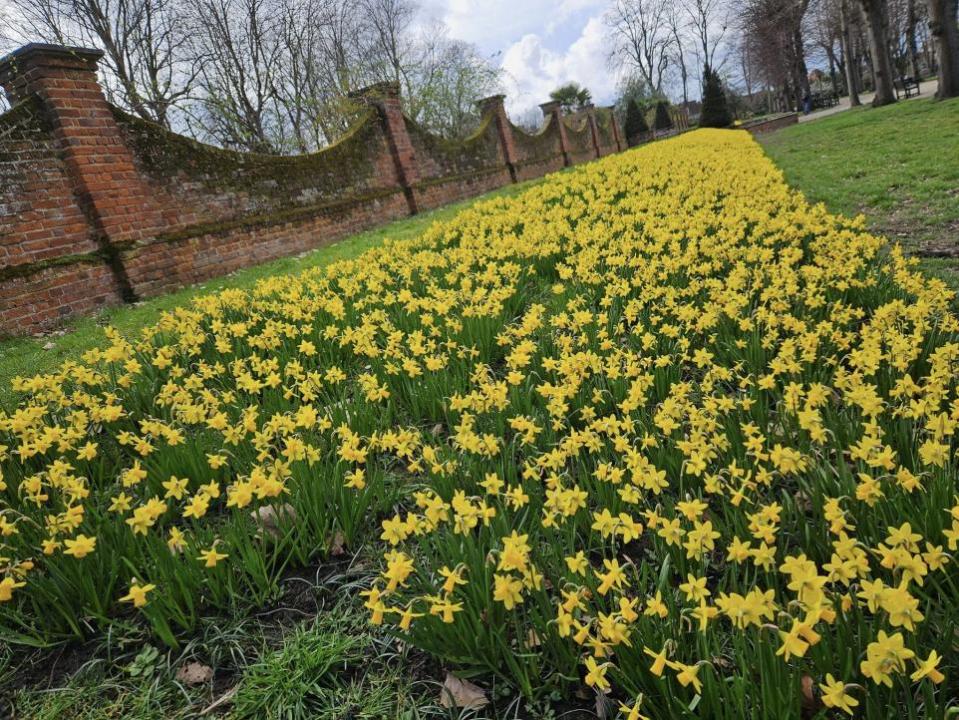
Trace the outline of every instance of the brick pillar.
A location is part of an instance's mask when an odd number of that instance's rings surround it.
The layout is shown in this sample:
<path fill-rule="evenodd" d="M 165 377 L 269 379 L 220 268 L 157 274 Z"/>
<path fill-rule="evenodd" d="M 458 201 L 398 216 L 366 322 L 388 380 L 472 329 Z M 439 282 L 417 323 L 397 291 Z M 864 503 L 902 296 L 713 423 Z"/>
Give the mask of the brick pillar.
<path fill-rule="evenodd" d="M 561 104 L 557 101 L 551 101 L 539 105 L 543 113 L 545 119 L 552 117 L 553 121 L 557 126 L 560 140 L 560 146 L 565 166 L 570 166 L 570 162 L 569 147 L 565 125 L 562 119 L 561 108 Z"/>
<path fill-rule="evenodd" d="M 615 111 L 615 104 L 607 108 L 609 113 L 610 123 L 617 151 L 622 151 L 626 143 L 621 137 Z"/>
<path fill-rule="evenodd" d="M 408 133 L 401 105 L 399 85 L 394 82 L 380 82 L 350 93 L 350 97 L 374 108 L 378 111 L 396 169 L 397 177 L 405 195 L 411 214 L 416 214 L 418 210 L 414 192 L 414 187 L 420 178 L 416 162 L 414 149 Z"/>
<path fill-rule="evenodd" d="M 113 272 L 124 301 L 136 300 L 136 294 L 120 258 L 119 248 L 151 235 L 162 225 L 162 218 L 150 201 L 150 194 L 137 173 L 132 154 L 124 142 L 119 127 L 98 83 L 96 73 L 97 63 L 104 53 L 98 50 L 41 44 L 30 44 L 20 48 L 0 61 L 0 82 L 12 103 L 32 95 L 39 99 L 52 126 L 55 140 L 61 152 L 79 204 L 90 224 L 102 254 Z"/>
<path fill-rule="evenodd" d="M 491 114 L 496 125 L 504 160 L 513 183 L 517 182 L 516 165 L 518 159 L 511 125 L 506 114 L 504 104 L 504 95 L 500 94 L 481 99 L 476 102 L 483 114 Z"/>
<path fill-rule="evenodd" d="M 589 104 L 584 108 L 595 154 L 598 159 L 601 155 L 601 151 L 600 146 L 595 107 L 593 104 Z"/>

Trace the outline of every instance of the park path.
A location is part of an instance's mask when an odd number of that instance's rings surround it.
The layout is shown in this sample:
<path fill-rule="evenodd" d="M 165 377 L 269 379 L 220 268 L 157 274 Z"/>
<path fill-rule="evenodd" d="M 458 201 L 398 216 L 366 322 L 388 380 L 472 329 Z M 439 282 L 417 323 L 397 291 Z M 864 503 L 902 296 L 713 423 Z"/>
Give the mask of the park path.
<path fill-rule="evenodd" d="M 850 109 L 848 96 L 840 98 L 838 105 L 813 112 L 808 115 L 799 115 L 799 122 L 808 122 L 832 115 Z M 914 97 L 932 97 L 936 90 L 937 84 L 937 80 L 933 79 L 920 83 L 920 90 L 919 95 Z M 859 94 L 862 105 L 866 105 L 870 103 L 874 96 L 873 92 Z"/>

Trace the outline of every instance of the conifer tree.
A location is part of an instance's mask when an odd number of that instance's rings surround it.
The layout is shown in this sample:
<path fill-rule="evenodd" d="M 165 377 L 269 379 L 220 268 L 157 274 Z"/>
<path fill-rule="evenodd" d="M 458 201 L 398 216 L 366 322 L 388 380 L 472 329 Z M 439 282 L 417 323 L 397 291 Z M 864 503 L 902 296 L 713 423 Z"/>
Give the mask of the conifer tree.
<path fill-rule="evenodd" d="M 627 143 L 629 147 L 633 147 L 643 142 L 646 138 L 649 128 L 646 122 L 643 111 L 639 107 L 635 101 L 630 100 L 627 104 L 624 127 Z"/>
<path fill-rule="evenodd" d="M 703 85 L 702 106 L 699 123 L 700 127 L 714 127 L 723 128 L 732 125 L 732 118 L 728 108 L 726 97 L 718 74 L 710 68 L 708 64 L 704 66 L 703 77 Z"/>

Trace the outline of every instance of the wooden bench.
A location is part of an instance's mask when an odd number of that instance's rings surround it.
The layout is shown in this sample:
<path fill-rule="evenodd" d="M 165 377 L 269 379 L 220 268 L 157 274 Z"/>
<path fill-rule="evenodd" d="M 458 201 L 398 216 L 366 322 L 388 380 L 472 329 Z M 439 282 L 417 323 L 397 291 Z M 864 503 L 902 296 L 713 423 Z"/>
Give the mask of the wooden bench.
<path fill-rule="evenodd" d="M 900 90 L 902 91 L 906 98 L 910 98 L 914 94 L 918 95 L 920 92 L 920 84 L 918 80 L 912 77 L 907 76 L 900 78 L 894 82 L 894 84 L 897 94 L 897 98 Z"/>
<path fill-rule="evenodd" d="M 832 92 L 818 92 L 811 95 L 811 105 L 812 109 L 822 109 L 832 107 L 838 105 L 839 100 L 837 95 Z"/>

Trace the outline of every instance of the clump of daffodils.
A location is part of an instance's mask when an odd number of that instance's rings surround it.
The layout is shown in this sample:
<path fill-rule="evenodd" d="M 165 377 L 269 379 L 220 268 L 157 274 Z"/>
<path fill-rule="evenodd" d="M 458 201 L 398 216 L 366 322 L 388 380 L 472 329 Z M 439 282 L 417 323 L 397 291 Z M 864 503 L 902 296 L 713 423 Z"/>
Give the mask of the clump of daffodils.
<path fill-rule="evenodd" d="M 113 333 L 108 344 L 53 374 L 15 381 L 21 405 L 0 417 L 0 632 L 57 635 L 83 632 L 69 617 L 108 618 L 133 607 L 164 636 L 191 625 L 198 602 L 224 607 L 269 593 L 289 563 L 306 562 L 340 542 L 376 541 L 383 551 L 379 577 L 362 595 L 372 620 L 441 658 L 498 674 L 528 695 L 579 682 L 613 698 L 625 717 L 715 716 L 745 704 L 779 716 L 795 715 L 805 693 L 819 706 L 846 712 L 931 706 L 957 694 L 955 635 L 959 621 L 959 490 L 957 479 L 959 328 L 948 289 L 856 220 L 832 216 L 791 190 L 749 136 L 731 131 L 700 131 L 552 176 L 516 198 L 485 201 L 414 240 L 388 243 L 358 259 L 209 296 L 168 314 L 133 343 Z"/>

